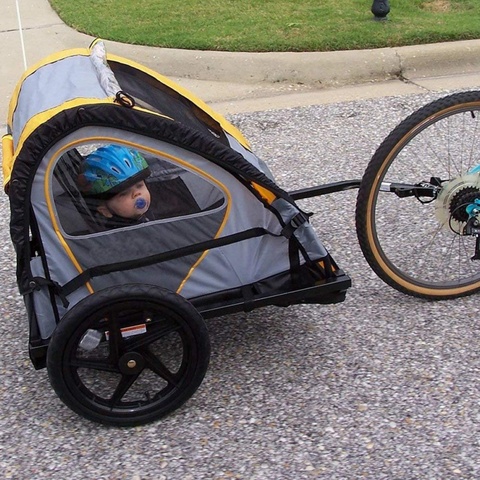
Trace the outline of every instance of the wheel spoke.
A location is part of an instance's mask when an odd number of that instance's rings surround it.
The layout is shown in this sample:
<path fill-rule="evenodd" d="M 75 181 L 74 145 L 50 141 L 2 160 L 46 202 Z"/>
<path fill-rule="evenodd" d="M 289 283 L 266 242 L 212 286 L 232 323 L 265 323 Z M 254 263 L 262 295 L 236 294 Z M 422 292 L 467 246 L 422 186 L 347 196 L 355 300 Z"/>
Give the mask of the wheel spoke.
<path fill-rule="evenodd" d="M 110 403 L 112 407 L 118 406 L 121 402 L 122 399 L 126 394 L 135 382 L 139 376 L 139 373 L 134 375 L 122 375 L 122 376 L 115 390 L 110 399 Z"/>
<path fill-rule="evenodd" d="M 402 292 L 421 297 L 441 299 L 462 296 L 480 290 L 480 261 L 472 261 L 475 250 L 471 243 L 476 239 L 471 235 L 465 235 L 465 227 L 471 215 L 465 208 L 480 197 L 480 174 L 478 170 L 480 158 L 480 91 L 457 94 L 445 97 L 423 107 L 399 124 L 378 148 L 367 168 L 359 189 L 356 218 L 358 238 L 365 257 L 376 273 L 387 283 Z M 426 190 L 421 182 L 431 182 L 430 191 Z M 386 191 L 394 191 L 397 195 L 382 195 Z M 414 202 L 404 201 L 404 197 L 410 197 Z"/>
<path fill-rule="evenodd" d="M 68 366 L 76 368 L 82 368 L 96 370 L 101 371 L 118 373 L 119 371 L 118 367 L 114 364 L 106 363 L 105 359 L 97 358 L 99 359 L 81 358 L 77 357 L 67 362 Z"/>
<path fill-rule="evenodd" d="M 149 351 L 145 349 L 146 350 L 142 350 L 142 353 L 146 362 L 146 366 L 151 370 L 157 375 L 166 381 L 170 385 L 177 387 L 179 383 L 178 380 L 178 376 L 170 371 L 160 359 Z"/>
<path fill-rule="evenodd" d="M 139 339 L 132 340 L 128 343 L 127 350 L 130 351 L 139 349 L 155 342 L 165 337 L 170 334 L 181 330 L 181 326 L 175 321 L 168 318 L 164 318 L 161 322 L 152 323 L 147 326 L 148 334 L 141 335 Z"/>
<path fill-rule="evenodd" d="M 109 341 L 108 339 L 109 347 L 109 361 L 112 363 L 117 363 L 122 353 L 124 343 L 121 331 L 115 314 L 111 314 L 108 319 L 109 331 Z"/>
<path fill-rule="evenodd" d="M 82 299 L 67 312 L 51 337 L 47 354 L 47 365 L 50 382 L 62 401 L 76 412 L 93 421 L 118 426 L 140 425 L 159 419 L 180 406 L 194 393 L 203 380 L 208 364 L 210 349 L 207 329 L 199 312 L 186 300 L 173 292 L 154 286 L 128 284 L 104 289 Z M 92 329 L 98 335 L 92 335 Z"/>

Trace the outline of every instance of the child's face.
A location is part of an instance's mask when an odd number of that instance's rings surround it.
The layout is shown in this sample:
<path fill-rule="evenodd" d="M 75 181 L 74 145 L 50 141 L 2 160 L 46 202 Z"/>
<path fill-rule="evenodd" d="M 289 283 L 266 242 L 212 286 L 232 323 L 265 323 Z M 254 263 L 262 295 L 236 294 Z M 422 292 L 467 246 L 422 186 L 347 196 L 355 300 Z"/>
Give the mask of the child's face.
<path fill-rule="evenodd" d="M 115 214 L 123 218 L 136 219 L 141 217 L 149 208 L 151 199 L 149 191 L 144 181 L 140 181 L 109 199 L 103 204 L 98 207 L 98 211 L 107 218 L 111 218 Z M 143 199 L 144 202 L 141 201 L 137 203 L 138 199 Z"/>

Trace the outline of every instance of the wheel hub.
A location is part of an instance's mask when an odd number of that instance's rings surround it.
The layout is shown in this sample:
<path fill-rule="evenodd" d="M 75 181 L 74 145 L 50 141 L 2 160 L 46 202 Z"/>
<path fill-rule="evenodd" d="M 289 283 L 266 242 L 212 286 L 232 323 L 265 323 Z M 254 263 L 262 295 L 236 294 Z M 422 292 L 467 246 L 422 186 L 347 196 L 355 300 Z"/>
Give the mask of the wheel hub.
<path fill-rule="evenodd" d="M 441 223 L 444 228 L 452 229 L 458 233 L 463 232 L 463 227 L 469 218 L 465 208 L 476 199 L 480 197 L 480 176 L 477 172 L 458 177 L 444 184 L 442 189 L 435 202 L 435 213 L 437 220 Z"/>
<path fill-rule="evenodd" d="M 119 361 L 119 368 L 122 373 L 126 375 L 135 375 L 139 373 L 144 369 L 145 365 L 145 359 L 140 353 L 136 352 L 128 352 L 121 357 Z"/>

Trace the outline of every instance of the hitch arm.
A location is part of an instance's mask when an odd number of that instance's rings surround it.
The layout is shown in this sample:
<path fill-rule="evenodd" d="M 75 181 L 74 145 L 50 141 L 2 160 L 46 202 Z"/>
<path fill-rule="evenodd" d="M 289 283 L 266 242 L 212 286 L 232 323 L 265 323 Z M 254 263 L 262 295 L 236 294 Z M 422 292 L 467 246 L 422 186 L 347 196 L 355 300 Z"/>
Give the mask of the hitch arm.
<path fill-rule="evenodd" d="M 289 193 L 291 197 L 295 200 L 303 199 L 347 190 L 359 188 L 361 180 L 355 180 L 341 181 L 307 188 L 293 191 Z"/>

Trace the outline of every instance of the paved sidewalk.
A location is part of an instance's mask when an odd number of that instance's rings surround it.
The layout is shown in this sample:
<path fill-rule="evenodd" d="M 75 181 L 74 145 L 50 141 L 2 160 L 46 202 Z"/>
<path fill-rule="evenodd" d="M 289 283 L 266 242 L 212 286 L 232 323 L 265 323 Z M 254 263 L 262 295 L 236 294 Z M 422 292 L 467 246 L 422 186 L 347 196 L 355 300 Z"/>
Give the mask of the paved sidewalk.
<path fill-rule="evenodd" d="M 414 93 L 452 88 L 464 88 L 480 85 L 480 40 L 473 40 L 429 45 L 357 51 L 289 53 L 243 53 L 196 51 L 146 47 L 106 41 L 108 51 L 137 61 L 175 80 L 223 113 L 231 113 L 316 104 L 382 96 Z M 18 0 L 21 18 L 27 65 L 31 66 L 49 54 L 65 49 L 88 46 L 93 39 L 66 26 L 51 8 L 48 0 Z M 15 0 L 4 0 L 0 21 L 0 40 L 2 47 L 0 81 L 0 126 L 4 125 L 9 100 L 13 90 L 24 70 L 24 62 Z"/>

